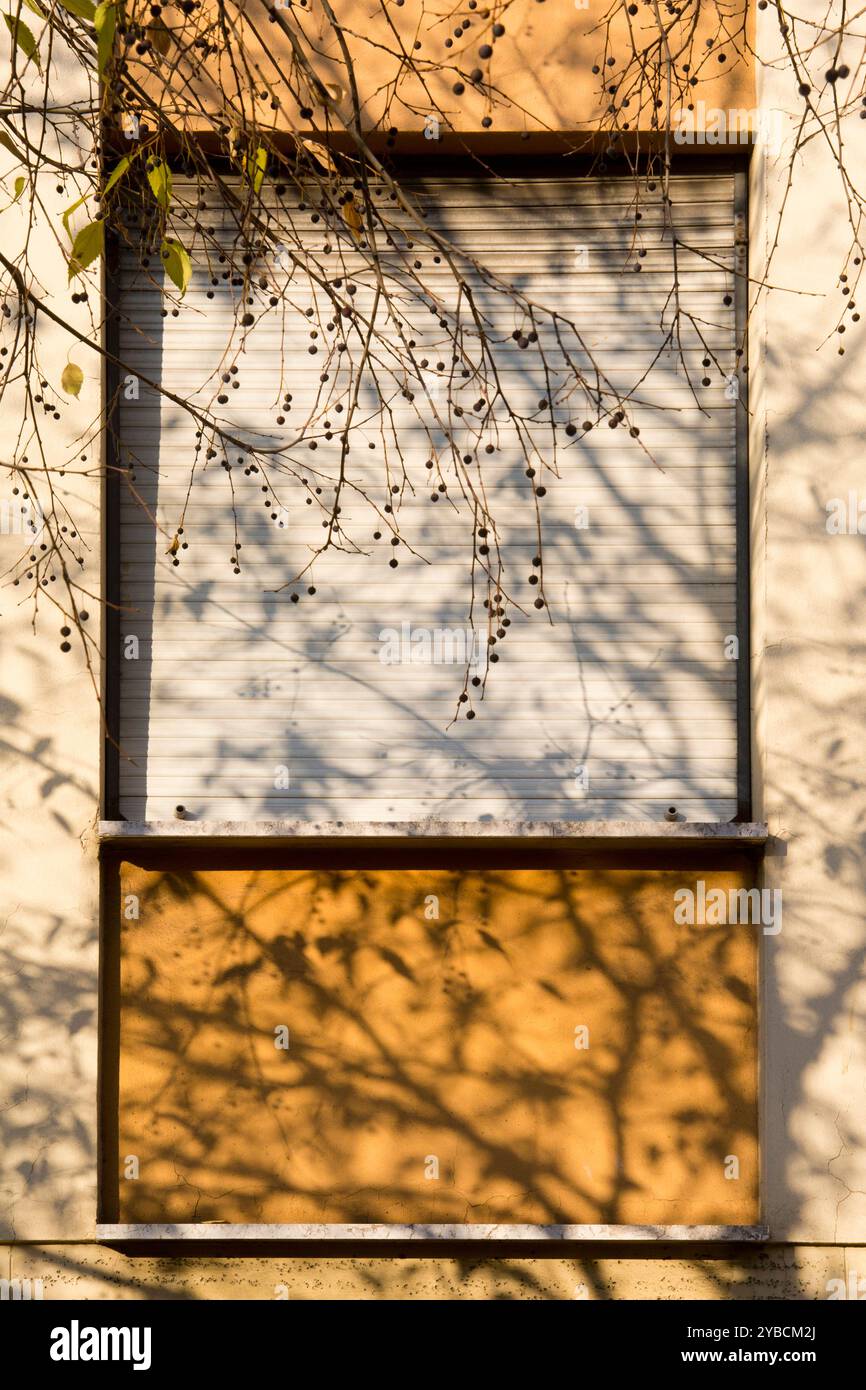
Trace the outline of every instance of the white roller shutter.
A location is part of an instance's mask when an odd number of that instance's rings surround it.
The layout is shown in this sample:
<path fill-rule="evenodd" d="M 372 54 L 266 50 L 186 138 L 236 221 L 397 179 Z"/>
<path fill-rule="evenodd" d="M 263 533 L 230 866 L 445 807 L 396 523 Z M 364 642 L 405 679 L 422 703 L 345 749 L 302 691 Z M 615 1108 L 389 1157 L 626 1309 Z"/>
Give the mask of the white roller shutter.
<path fill-rule="evenodd" d="M 279 593 L 322 540 L 314 467 L 333 471 L 339 454 L 338 414 L 331 412 L 334 440 L 292 452 L 310 493 L 286 480 L 284 504 L 244 473 L 242 452 L 195 461 L 195 427 L 181 409 L 142 386 L 119 407 L 120 465 L 133 464 L 121 500 L 120 811 L 129 820 L 168 820 L 180 803 L 198 820 L 418 821 L 660 819 L 670 804 L 690 821 L 733 818 L 737 805 L 736 664 L 724 645 L 736 633 L 735 401 L 724 382 L 735 367 L 733 175 L 679 177 L 672 181 L 678 247 L 681 343 L 691 382 L 673 350 L 658 355 L 660 320 L 670 311 L 673 263 L 659 192 L 645 195 L 636 238 L 631 180 L 533 179 L 518 182 L 463 177 L 419 181 L 413 187 L 430 223 L 538 302 L 577 322 L 587 344 L 620 389 L 635 386 L 631 417 L 640 428 L 640 442 L 603 422 L 584 437 L 566 437 L 563 426 L 588 414 L 581 398 L 557 403 L 557 471 L 543 467 L 542 505 L 548 612 L 534 609 L 532 485 L 507 431 L 477 466 L 495 503 L 505 568 L 503 586 L 526 611 L 513 609 L 499 661 L 490 668 L 483 700 L 471 685 L 475 717 L 453 719 L 463 676 L 472 515 L 455 485 L 431 503 L 430 444 L 405 400 L 392 401 L 409 483 L 391 457 L 397 494 L 388 493 L 381 445 L 368 451 L 363 429 L 348 458 L 341 522 L 366 553 L 330 552 L 316 561 L 311 576 Z M 191 287 L 177 316 L 162 317 L 163 300 L 129 252 L 120 263 L 120 358 L 181 398 L 212 402 L 220 389 L 230 397 L 218 410 L 244 440 L 288 445 L 321 385 L 322 356 L 309 354 L 311 323 L 301 313 L 264 312 L 265 293 L 255 299 L 256 326 L 233 337 L 239 290 L 198 259 Z M 558 388 L 546 382 L 536 348 L 508 342 L 496 351 L 507 390 L 527 411 Z M 474 277 L 475 304 L 492 318 L 491 338 L 524 326 L 506 300 Z M 437 318 L 406 303 L 404 315 L 436 381 Z M 375 541 L 376 518 L 362 494 L 394 506 L 401 533 L 412 544 L 391 549 L 387 519 Z M 451 277 L 422 247 L 425 278 L 447 296 Z M 374 302 L 357 253 L 348 268 L 359 284 L 355 302 L 366 313 Z M 377 440 L 373 381 L 364 380 L 370 439 Z M 477 389 L 458 378 L 452 386 L 469 414 Z M 538 444 L 552 465 L 548 426 L 539 411 Z M 232 235 L 229 217 L 209 211 L 202 219 Z M 235 496 L 242 573 L 233 573 Z M 304 234 L 319 249 L 328 231 L 312 222 Z M 183 523 L 178 566 L 165 551 Z M 282 392 L 291 391 L 291 411 L 281 427 Z M 300 276 L 298 308 L 314 304 Z M 220 385 L 227 362 L 239 387 Z M 588 369 L 588 358 L 572 343 L 573 359 Z M 549 323 L 539 327 L 543 345 L 553 343 Z"/>

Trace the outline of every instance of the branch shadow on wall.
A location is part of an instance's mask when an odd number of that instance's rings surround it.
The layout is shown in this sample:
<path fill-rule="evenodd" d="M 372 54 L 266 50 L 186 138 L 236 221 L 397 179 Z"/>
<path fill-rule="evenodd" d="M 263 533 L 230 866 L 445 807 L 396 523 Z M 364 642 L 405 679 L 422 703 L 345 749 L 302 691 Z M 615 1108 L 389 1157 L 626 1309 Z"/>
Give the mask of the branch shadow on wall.
<path fill-rule="evenodd" d="M 751 1225 L 756 1218 L 754 927 L 675 927 L 673 892 L 689 880 L 680 869 L 571 869 L 562 864 L 545 869 L 457 871 L 432 864 L 425 869 L 238 868 L 226 873 L 123 867 L 119 909 L 139 914 L 124 923 L 119 974 L 118 1166 L 116 1187 L 105 1198 L 123 1222 L 354 1223 L 540 1225 L 553 1236 L 561 1225 Z M 712 878 L 726 889 L 750 882 L 743 862 Z"/>

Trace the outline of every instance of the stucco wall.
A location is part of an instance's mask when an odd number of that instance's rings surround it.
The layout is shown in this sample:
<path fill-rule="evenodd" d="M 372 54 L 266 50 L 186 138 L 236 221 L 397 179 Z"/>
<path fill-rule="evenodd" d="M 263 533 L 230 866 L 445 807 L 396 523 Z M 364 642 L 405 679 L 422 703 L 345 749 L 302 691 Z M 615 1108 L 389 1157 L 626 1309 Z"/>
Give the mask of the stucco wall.
<path fill-rule="evenodd" d="M 865 1272 L 862 1247 L 866 1210 L 864 837 L 862 608 L 866 571 L 863 537 L 828 535 L 826 505 L 859 486 L 866 411 L 863 340 L 850 327 L 841 358 L 834 342 L 815 352 L 827 332 L 834 337 L 836 299 L 825 297 L 845 254 L 844 207 L 832 157 L 817 139 L 799 159 L 771 278 L 780 289 L 761 294 L 750 337 L 756 814 L 766 815 L 777 838 L 766 861 L 766 883 L 784 890 L 785 924 L 780 936 L 762 938 L 763 1188 L 772 1237 L 790 1245 L 716 1258 L 662 1252 L 555 1260 L 503 1259 L 264 1257 L 260 1260 L 131 1258 L 87 1243 L 96 1219 L 97 872 L 89 829 L 96 816 L 100 732 L 97 709 L 79 654 L 62 655 L 47 615 L 48 641 L 32 639 L 29 609 L 4 590 L 2 927 L 4 1039 L 0 1193 L 3 1237 L 44 1242 L 41 1247 L 7 1247 L 4 1274 L 46 1278 L 46 1297 L 273 1297 L 280 1284 L 295 1298 L 325 1293 L 345 1297 L 571 1297 L 585 1284 L 589 1297 L 828 1297 L 828 1280 Z M 759 279 L 787 182 L 789 159 L 760 144 L 752 161 L 751 266 Z M 549 10 L 526 5 L 550 49 L 543 85 L 564 124 L 583 120 L 558 109 L 575 76 L 569 50 L 573 32 L 547 28 Z M 782 112 L 790 130 L 798 109 L 790 76 L 761 67 L 757 76 L 760 109 Z M 96 372 L 84 349 L 75 351 L 87 377 L 81 403 L 57 427 L 70 441 L 95 408 Z M 47 226 L 44 289 L 68 304 L 63 265 Z M 46 365 L 58 376 L 68 347 L 45 325 Z M 77 197 L 72 180 L 59 196 L 49 180 L 42 196 L 57 215 Z M 95 483 L 82 477 L 68 482 L 84 505 L 94 527 Z M 776 16 L 771 7 L 758 17 L 760 49 L 771 52 Z M 90 305 L 73 310 L 84 333 L 94 333 Z M 863 124 L 857 125 L 848 153 L 861 161 Z M 539 99 L 539 79 L 527 70 L 527 100 Z M 2 236 L 13 238 L 14 209 L 3 213 Z M 531 65 L 515 40 L 512 70 Z"/>
<path fill-rule="evenodd" d="M 343 47 L 351 55 L 363 130 L 402 133 L 421 132 L 432 107 L 441 113 L 443 134 L 481 132 L 483 117 L 491 118 L 490 132 L 575 133 L 574 149 L 586 148 L 585 135 L 596 128 L 610 101 L 607 86 L 620 75 L 630 45 L 652 54 L 650 68 L 658 62 L 658 30 L 652 10 L 634 20 L 618 6 L 602 13 L 597 5 L 516 0 L 495 12 L 480 3 L 473 14 L 465 9 L 448 19 L 438 7 L 412 0 L 404 6 L 371 7 L 360 0 L 345 0 L 332 6 L 340 33 L 318 13 L 305 15 L 298 7 L 269 21 L 270 0 L 251 0 L 244 8 L 244 26 L 235 32 L 260 83 L 257 101 L 243 100 L 264 129 L 338 132 L 353 122 L 353 106 Z M 725 28 L 737 41 L 722 64 L 706 53 L 706 41 L 720 45 L 715 9 L 700 8 L 678 62 L 692 58 L 692 72 L 700 72 L 701 98 L 707 106 L 743 113 L 734 123 L 747 125 L 754 98 L 752 53 L 743 33 L 745 5 L 736 2 L 725 11 Z M 183 58 L 177 65 L 177 90 L 195 91 L 205 109 L 219 109 L 223 94 L 237 91 L 237 66 L 227 53 L 193 67 Z M 327 92 L 329 105 L 310 87 L 307 96 L 312 117 L 300 117 L 297 100 L 289 95 L 282 74 L 292 71 L 292 44 L 285 32 L 289 26 L 301 27 L 309 42 L 300 48 Z M 646 81 L 630 97 L 628 141 L 636 130 L 650 130 L 653 96 Z M 131 57 L 137 79 L 146 87 L 153 59 Z M 667 101 L 667 84 L 661 80 L 658 98 Z M 751 13 L 745 23 L 745 35 L 752 36 Z M 472 82 L 471 73 L 481 71 L 481 81 Z M 612 17 L 606 35 L 604 15 Z"/>
<path fill-rule="evenodd" d="M 355 1256 L 315 1253 L 238 1255 L 132 1256 L 113 1249 L 71 1244 L 66 1247 L 18 1247 L 11 1252 L 10 1277 L 42 1279 L 44 1299 L 242 1299 L 308 1301 L 319 1299 L 529 1300 L 692 1299 L 756 1300 L 849 1298 L 865 1274 L 861 1248 L 775 1246 L 734 1255 L 709 1251 L 619 1250 L 608 1254 L 588 1251 L 566 1257 L 540 1253 L 484 1256 L 474 1249 L 447 1256 L 421 1255 L 415 1250 Z"/>
<path fill-rule="evenodd" d="M 757 1223 L 755 925 L 677 920 L 678 889 L 729 894 L 752 883 L 751 865 L 718 869 L 362 869 L 169 870 L 120 865 L 120 929 L 118 1163 L 106 1156 L 107 1199 L 123 1222 L 635 1224 L 747 1225 Z"/>
<path fill-rule="evenodd" d="M 100 752 L 99 661 L 92 649 L 93 685 L 81 642 L 73 635 L 69 653 L 59 650 L 71 607 L 59 570 L 34 602 L 26 579 L 17 587 L 8 582 L 7 570 L 28 547 L 20 535 L 0 535 L 2 649 L 0 763 L 0 1152 L 0 1234 L 7 1237 L 80 1236 L 92 1231 L 95 1211 L 98 930 L 98 866 L 92 835 L 97 815 Z M 83 624 L 99 644 L 100 545 L 98 519 L 101 440 L 98 425 L 102 388 L 99 358 L 42 315 L 37 338 L 39 373 L 60 420 L 37 404 L 45 456 L 33 435 L 32 418 L 24 431 L 24 384 L 10 384 L 4 397 L 0 459 L 21 462 L 26 457 L 42 498 L 47 499 L 43 464 L 57 470 L 70 453 L 75 461 L 64 478 L 54 477 L 56 503 L 74 516 L 86 568 L 70 567 L 87 593 L 78 593 L 78 605 L 89 615 Z M 88 340 L 99 341 L 101 312 L 93 280 L 87 303 L 72 304 L 67 283 L 61 215 L 84 191 L 80 180 L 49 169 L 39 177 L 40 201 L 30 236 L 31 289 L 49 305 L 68 317 Z M 0 243 L 7 255 L 17 254 L 26 243 L 26 198 L 0 212 Z M 55 103 L 82 99 L 87 93 L 60 54 L 52 93 Z M 61 391 L 60 376 L 69 358 L 83 369 L 85 380 L 78 400 Z M 14 479 L 0 470 L 0 500 L 13 502 Z M 2 148 L 2 170 L 20 174 L 21 166 Z M 12 350 L 14 316 L 7 321 L 1 342 Z M 37 101 L 41 84 L 35 79 L 25 86 Z M 50 137 L 45 146 L 54 158 L 59 148 Z"/>
<path fill-rule="evenodd" d="M 790 72 L 763 67 L 758 75 L 761 108 L 776 114 L 785 140 L 776 151 L 762 141 L 752 160 L 751 256 L 752 298 L 758 305 L 751 333 L 753 642 L 756 815 L 768 820 L 776 841 L 766 859 L 766 883 L 783 890 L 785 930 L 763 942 L 763 1139 L 766 1212 L 774 1238 L 861 1242 L 866 1232 L 866 1004 L 864 882 L 866 803 L 863 774 L 866 715 L 863 702 L 866 541 L 862 535 L 828 535 L 828 502 L 863 487 L 863 440 L 866 435 L 866 350 L 861 329 L 846 312 L 846 333 L 834 331 L 847 301 L 839 281 L 851 241 L 844 193 L 831 149 L 823 138 L 814 138 L 796 155 L 779 244 L 767 269 L 792 164 L 792 138 L 803 107 Z M 856 177 L 864 171 L 864 124 L 854 115 L 845 122 L 846 156 Z M 781 52 L 770 11 L 758 18 L 763 53 Z"/>

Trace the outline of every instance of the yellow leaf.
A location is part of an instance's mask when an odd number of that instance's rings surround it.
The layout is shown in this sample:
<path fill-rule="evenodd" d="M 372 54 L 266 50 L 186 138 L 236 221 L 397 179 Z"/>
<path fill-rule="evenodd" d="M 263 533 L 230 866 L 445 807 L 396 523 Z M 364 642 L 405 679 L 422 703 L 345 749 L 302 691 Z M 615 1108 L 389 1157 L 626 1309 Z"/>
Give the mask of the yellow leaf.
<path fill-rule="evenodd" d="M 254 193 L 258 195 L 261 189 L 267 165 L 267 150 L 260 144 L 256 149 L 254 155 L 249 155 L 245 158 L 244 165 L 245 171 L 252 184 Z"/>
<path fill-rule="evenodd" d="M 75 363 L 70 361 L 66 364 L 61 377 L 61 387 L 67 394 L 78 397 L 84 380 L 84 374 L 81 368 Z"/>
<path fill-rule="evenodd" d="M 172 189 L 172 177 L 170 169 L 165 161 L 160 161 L 147 171 L 148 181 L 157 203 L 167 212 L 170 204 Z"/>
<path fill-rule="evenodd" d="M 165 554 L 175 556 L 179 548 L 179 536 L 175 534 L 169 547 L 166 549 Z"/>
<path fill-rule="evenodd" d="M 169 239 L 164 241 L 161 250 L 161 257 L 167 273 L 182 295 L 186 292 L 191 277 L 192 269 L 190 256 L 181 243 L 175 240 Z"/>
<path fill-rule="evenodd" d="M 117 16 L 116 6 L 109 0 L 102 0 L 95 11 L 94 22 L 98 37 L 97 54 L 99 78 L 104 77 L 113 55 Z"/>
<path fill-rule="evenodd" d="M 91 0 L 60 0 L 60 4 L 68 11 L 74 15 L 87 21 L 92 23 L 95 17 L 96 8 Z"/>
<path fill-rule="evenodd" d="M 131 156 L 123 156 L 115 167 L 108 178 L 102 191 L 103 198 L 112 189 L 130 166 L 132 158 Z"/>
<path fill-rule="evenodd" d="M 62 221 L 68 235 L 72 238 L 72 233 L 70 229 L 69 222 L 72 214 L 87 201 L 88 194 L 85 194 L 70 206 L 62 216 Z"/>
<path fill-rule="evenodd" d="M 40 74 L 42 70 L 37 44 L 32 32 L 23 21 L 5 13 L 4 19 L 15 44 L 23 51 L 27 58 L 34 61 Z"/>
<path fill-rule="evenodd" d="M 14 157 L 20 161 L 23 157 L 20 151 L 5 130 L 0 129 L 0 145 L 9 151 Z"/>
<path fill-rule="evenodd" d="M 97 220 L 87 225 L 79 231 L 74 240 L 69 265 L 69 280 L 79 273 L 101 254 L 104 243 L 104 224 L 102 220 Z"/>
<path fill-rule="evenodd" d="M 162 56 L 167 56 L 171 48 L 171 33 L 159 16 L 147 27 L 147 35 L 154 49 Z"/>
<path fill-rule="evenodd" d="M 339 172 L 338 168 L 327 147 L 315 141 L 299 138 L 298 142 L 320 166 L 327 169 L 332 175 L 337 176 Z"/>
<path fill-rule="evenodd" d="M 353 201 L 349 201 L 343 205 L 343 215 L 344 219 L 356 240 L 360 240 L 363 223 L 358 209 Z"/>

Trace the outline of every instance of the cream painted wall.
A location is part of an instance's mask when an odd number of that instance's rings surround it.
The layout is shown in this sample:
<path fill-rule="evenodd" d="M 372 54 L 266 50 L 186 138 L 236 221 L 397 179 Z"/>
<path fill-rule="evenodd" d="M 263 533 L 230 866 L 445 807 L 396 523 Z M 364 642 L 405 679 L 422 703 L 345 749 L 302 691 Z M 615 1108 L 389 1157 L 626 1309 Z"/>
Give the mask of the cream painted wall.
<path fill-rule="evenodd" d="M 494 1256 L 476 1250 L 457 1259 L 436 1253 L 389 1256 L 323 1257 L 316 1255 L 240 1257 L 139 1257 L 133 1260 L 121 1252 L 82 1244 L 63 1247 L 19 1247 L 12 1252 L 7 1277 L 42 1281 L 43 1299 L 210 1299 L 286 1301 L 397 1299 L 402 1300 L 711 1300 L 848 1299 L 866 1273 L 859 1248 L 775 1246 L 732 1257 L 708 1258 L 705 1248 L 690 1258 L 681 1248 L 663 1256 L 656 1250 L 640 1258 L 632 1253 L 605 1254 L 590 1249 L 572 1257 Z"/>
<path fill-rule="evenodd" d="M 752 161 L 751 274 L 777 287 L 762 295 L 752 330 L 753 651 L 756 815 L 767 818 L 777 842 L 765 863 L 766 884 L 783 890 L 784 926 L 780 935 L 763 940 L 763 1135 L 765 1210 L 774 1240 L 863 1241 L 866 1228 L 866 899 L 863 858 L 866 847 L 866 785 L 864 781 L 866 657 L 866 537 L 827 534 L 827 502 L 858 489 L 866 502 L 863 460 L 866 414 L 866 346 L 861 325 L 850 323 L 844 336 L 834 332 L 844 300 L 837 283 L 851 238 L 839 176 L 825 140 L 813 139 L 796 159 L 780 244 L 766 271 L 791 162 L 791 138 L 803 104 L 790 73 L 761 66 L 757 75 L 760 108 L 779 117 L 786 141 L 778 154 L 760 142 Z M 854 115 L 844 125 L 847 163 L 862 186 L 866 168 L 866 124 Z M 758 48 L 767 56 L 781 50 L 774 9 L 758 15 Z M 823 19 L 824 9 L 812 0 L 801 13 Z M 844 54 L 855 72 L 859 53 Z M 830 67 L 831 51 L 815 68 Z"/>
<path fill-rule="evenodd" d="M 766 864 L 766 883 L 784 889 L 784 931 L 763 939 L 764 1154 L 766 1213 L 774 1240 L 823 1244 L 753 1252 L 739 1261 L 593 1260 L 606 1296 L 826 1297 L 827 1280 L 866 1269 L 862 1248 L 866 1219 L 866 933 L 863 862 L 866 827 L 863 607 L 866 593 L 866 538 L 826 534 L 826 503 L 860 487 L 866 420 L 866 356 L 860 332 L 848 330 L 842 358 L 833 342 L 815 352 L 825 334 L 833 334 L 845 238 L 839 222 L 845 211 L 831 157 L 816 140 L 798 163 L 783 237 L 771 270 L 778 289 L 761 296 L 751 335 L 753 581 L 756 816 L 766 815 L 778 840 Z M 15 590 L 0 590 L 3 613 L 3 755 L 0 761 L 0 985 L 4 1039 L 0 1055 L 0 1240 L 87 1241 L 94 1228 L 96 1173 L 97 874 L 92 832 L 97 807 L 99 717 L 79 653 L 60 654 L 57 617 L 46 614 L 44 638 L 32 636 L 30 606 L 16 607 Z M 404 1296 L 489 1297 L 509 1284 L 522 1296 L 574 1297 L 573 1286 L 591 1282 L 581 1261 L 510 1261 L 462 1274 L 443 1259 L 376 1261 L 373 1285 L 365 1261 L 243 1261 L 249 1284 L 242 1287 L 231 1261 L 142 1262 L 82 1244 L 69 1248 L 9 1250 L 3 1274 L 46 1278 L 46 1296 L 157 1297 L 179 1286 L 198 1296 L 265 1296 L 281 1281 L 297 1296 L 313 1296 L 317 1288 L 351 1297 L 400 1288 Z M 787 179 L 787 160 L 759 143 L 752 168 L 752 273 L 760 277 Z M 757 74 L 760 106 L 792 120 L 800 106 L 790 78 L 762 67 Z M 75 352 L 88 378 L 79 405 L 62 422 L 69 439 L 96 411 L 98 377 L 93 354 Z M 94 480 L 68 480 L 89 519 L 88 541 L 95 546 L 97 488 Z M 57 380 L 67 354 L 59 334 L 43 324 L 46 365 Z M 866 122 L 852 121 L 847 156 L 866 171 Z M 76 195 L 71 185 L 59 196 L 49 174 L 43 192 L 55 221 Z M 760 50 L 772 49 L 774 10 L 758 15 Z M 1 215 L 2 245 L 12 245 L 18 210 Z M 92 332 L 91 301 L 76 310 L 83 333 Z M 2 457 L 10 447 L 12 406 L 4 415 Z M 47 294 L 67 295 L 62 279 L 46 284 Z M 91 550 L 90 584 L 98 583 L 97 551 Z M 5 569 L 12 540 L 0 541 Z"/>
<path fill-rule="evenodd" d="M 92 1231 L 95 1213 L 98 923 L 97 867 L 92 835 L 97 813 L 100 732 L 98 708 L 79 642 L 66 655 L 60 651 L 62 615 L 48 600 L 62 598 L 60 581 L 41 596 L 36 633 L 32 628 L 34 609 L 24 587 L 0 587 L 0 642 L 2 646 L 0 765 L 0 1223 L 0 1238 L 79 1237 Z M 86 338 L 99 338 L 98 277 L 90 278 L 88 303 L 71 306 L 66 282 L 61 214 L 82 192 L 73 178 L 59 194 L 54 170 L 39 175 L 39 193 L 46 207 L 31 232 L 32 291 L 70 315 Z M 99 596 L 98 481 L 100 439 L 76 450 L 80 475 L 57 481 L 58 495 L 67 502 L 88 548 L 83 583 Z M 53 466 L 98 417 L 102 389 L 99 359 L 91 349 L 77 345 L 70 354 L 86 374 L 80 398 L 63 407 L 60 422 L 45 418 L 44 436 Z M 38 448 L 16 435 L 24 416 L 23 397 L 9 389 L 3 402 L 0 462 L 27 454 L 30 467 L 38 466 Z M 67 334 L 42 318 L 38 339 L 43 375 L 57 390 L 71 345 Z M 21 204 L 0 213 L 0 245 L 10 258 L 22 247 L 27 233 Z M 80 79 L 60 63 L 51 98 L 57 107 L 83 96 Z M 4 574 L 27 544 L 20 535 L 0 535 L 0 569 Z M 12 501 L 10 475 L 0 468 L 0 499 Z M 98 637 L 99 603 L 86 601 L 90 627 Z M 19 170 L 6 149 L 0 150 L 3 172 Z M 31 95 L 38 97 L 41 83 L 30 83 Z"/>

